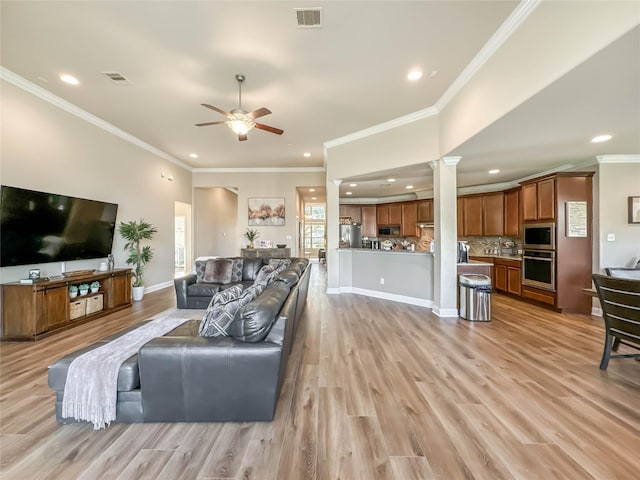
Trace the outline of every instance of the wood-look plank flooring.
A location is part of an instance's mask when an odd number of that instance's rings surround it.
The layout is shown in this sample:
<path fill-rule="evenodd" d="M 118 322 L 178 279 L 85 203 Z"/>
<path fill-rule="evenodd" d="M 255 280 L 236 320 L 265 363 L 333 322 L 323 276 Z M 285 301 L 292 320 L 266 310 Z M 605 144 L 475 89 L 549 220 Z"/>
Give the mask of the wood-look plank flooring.
<path fill-rule="evenodd" d="M 640 471 L 640 362 L 628 359 L 612 360 L 606 373 L 598 370 L 603 342 L 602 319 L 592 316 L 559 314 L 500 295 L 493 295 L 493 314 L 491 323 L 438 318 L 428 309 L 350 294 L 326 296 L 326 266 L 314 263 L 306 311 L 298 331 L 274 421 L 268 423 L 116 424 L 97 432 L 88 425 L 56 425 L 54 411 L 54 394 L 47 386 L 47 366 L 65 354 L 176 305 L 173 288 L 149 294 L 131 308 L 34 343 L 4 343 L 0 345 L 0 477 L 4 479 L 234 479 L 239 480 L 370 479 L 636 479 Z"/>

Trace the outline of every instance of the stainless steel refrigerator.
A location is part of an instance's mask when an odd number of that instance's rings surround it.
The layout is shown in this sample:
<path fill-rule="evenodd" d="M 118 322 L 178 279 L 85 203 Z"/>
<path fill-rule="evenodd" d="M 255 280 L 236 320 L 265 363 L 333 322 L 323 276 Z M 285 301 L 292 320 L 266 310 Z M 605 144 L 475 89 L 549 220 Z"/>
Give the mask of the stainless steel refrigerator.
<path fill-rule="evenodd" d="M 346 247 L 347 245 L 351 248 L 362 248 L 361 229 L 361 224 L 357 223 L 353 223 L 348 225 L 340 225 L 340 242 L 342 246 Z"/>

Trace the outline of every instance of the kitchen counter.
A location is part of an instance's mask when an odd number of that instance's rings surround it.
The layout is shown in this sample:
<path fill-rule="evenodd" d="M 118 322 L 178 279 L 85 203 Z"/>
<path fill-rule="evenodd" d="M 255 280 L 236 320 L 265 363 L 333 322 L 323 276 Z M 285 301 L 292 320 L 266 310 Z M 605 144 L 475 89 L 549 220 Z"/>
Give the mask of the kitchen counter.
<path fill-rule="evenodd" d="M 399 250 L 385 250 L 381 249 L 359 248 L 339 248 L 338 251 L 355 251 L 364 253 L 377 254 L 401 254 L 422 255 L 426 255 L 433 256 L 433 252 L 421 251 Z"/>
<path fill-rule="evenodd" d="M 471 258 L 496 258 L 508 260 L 512 260 L 521 261 L 522 259 L 522 255 L 520 254 L 483 254 L 479 255 L 471 254 L 468 256 Z"/>

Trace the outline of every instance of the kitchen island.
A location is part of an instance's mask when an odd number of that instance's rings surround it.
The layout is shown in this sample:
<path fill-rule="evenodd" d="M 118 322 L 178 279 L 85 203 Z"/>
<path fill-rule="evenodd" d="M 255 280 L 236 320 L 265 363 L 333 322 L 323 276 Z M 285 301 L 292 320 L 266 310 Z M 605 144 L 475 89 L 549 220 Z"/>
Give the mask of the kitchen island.
<path fill-rule="evenodd" d="M 432 308 L 433 302 L 433 284 L 434 274 L 433 253 L 421 251 L 395 250 L 381 250 L 350 248 L 338 248 L 340 271 L 340 293 L 354 293 Z"/>

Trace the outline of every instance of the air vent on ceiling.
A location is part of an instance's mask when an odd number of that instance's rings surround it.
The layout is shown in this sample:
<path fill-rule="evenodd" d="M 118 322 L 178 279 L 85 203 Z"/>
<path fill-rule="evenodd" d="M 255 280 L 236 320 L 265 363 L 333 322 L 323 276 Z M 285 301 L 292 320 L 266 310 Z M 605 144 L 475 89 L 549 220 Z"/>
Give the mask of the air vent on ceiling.
<path fill-rule="evenodd" d="M 315 7 L 313 8 L 295 8 L 297 19 L 297 24 L 299 28 L 322 28 L 322 7 Z"/>
<path fill-rule="evenodd" d="M 132 82 L 127 79 L 121 74 L 117 72 L 101 72 L 116 84 L 116 85 L 123 86 L 132 86 L 133 84 Z"/>

